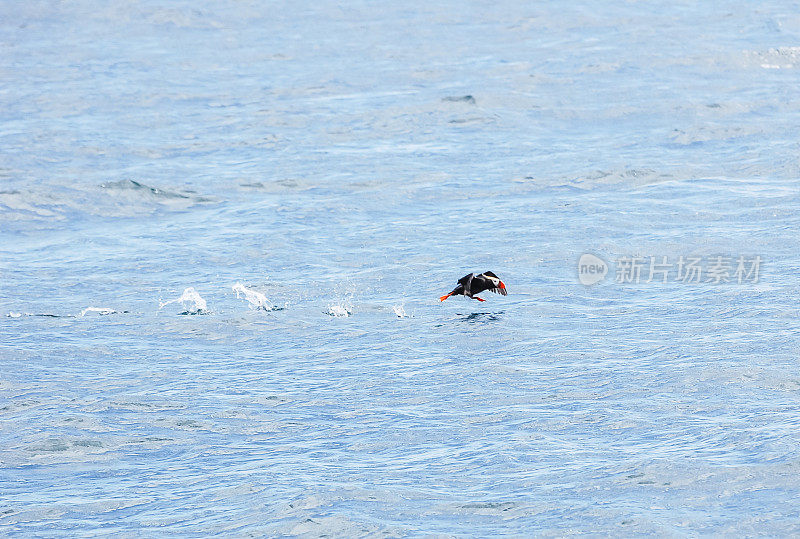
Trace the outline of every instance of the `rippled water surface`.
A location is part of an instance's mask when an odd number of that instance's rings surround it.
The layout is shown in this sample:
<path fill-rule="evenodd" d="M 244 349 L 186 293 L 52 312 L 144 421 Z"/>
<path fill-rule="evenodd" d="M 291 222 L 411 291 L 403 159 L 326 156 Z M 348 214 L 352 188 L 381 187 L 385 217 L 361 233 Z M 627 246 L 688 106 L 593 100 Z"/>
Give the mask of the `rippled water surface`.
<path fill-rule="evenodd" d="M 0 531 L 7 534 L 282 535 L 711 534 L 800 534 L 800 369 L 798 357 L 800 242 L 800 17 L 791 3 L 507 3 L 159 2 L 5 2 L 0 9 Z M 654 280 L 619 284 L 621 258 L 731 257 L 762 258 L 758 279 L 717 283 Z M 511 292 L 480 303 L 461 297 L 438 301 L 465 272 L 497 272 Z M 610 264 L 606 279 L 590 288 L 578 282 L 577 260 L 588 252 Z"/>

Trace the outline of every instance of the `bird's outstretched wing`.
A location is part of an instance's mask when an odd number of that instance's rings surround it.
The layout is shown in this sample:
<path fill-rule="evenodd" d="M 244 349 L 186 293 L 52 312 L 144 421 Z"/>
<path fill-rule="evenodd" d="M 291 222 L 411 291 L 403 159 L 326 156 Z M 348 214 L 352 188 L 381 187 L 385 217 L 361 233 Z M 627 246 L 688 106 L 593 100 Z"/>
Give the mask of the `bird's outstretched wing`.
<path fill-rule="evenodd" d="M 465 295 L 470 296 L 472 292 L 471 291 L 471 284 L 474 277 L 474 273 L 469 273 L 471 274 L 466 275 L 457 281 L 463 287 Z"/>
<path fill-rule="evenodd" d="M 505 288 L 501 288 L 497 287 L 499 288 L 490 288 L 489 291 L 495 293 L 505 296 L 507 296 L 507 291 Z"/>

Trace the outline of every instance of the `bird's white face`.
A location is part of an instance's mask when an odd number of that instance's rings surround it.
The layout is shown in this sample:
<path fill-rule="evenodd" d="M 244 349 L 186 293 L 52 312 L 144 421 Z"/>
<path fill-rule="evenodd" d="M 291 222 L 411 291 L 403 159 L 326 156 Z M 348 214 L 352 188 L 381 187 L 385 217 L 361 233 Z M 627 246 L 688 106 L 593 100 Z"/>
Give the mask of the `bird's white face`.
<path fill-rule="evenodd" d="M 491 281 L 495 288 L 499 287 L 500 283 L 501 282 L 499 278 L 487 276 L 490 281 Z"/>

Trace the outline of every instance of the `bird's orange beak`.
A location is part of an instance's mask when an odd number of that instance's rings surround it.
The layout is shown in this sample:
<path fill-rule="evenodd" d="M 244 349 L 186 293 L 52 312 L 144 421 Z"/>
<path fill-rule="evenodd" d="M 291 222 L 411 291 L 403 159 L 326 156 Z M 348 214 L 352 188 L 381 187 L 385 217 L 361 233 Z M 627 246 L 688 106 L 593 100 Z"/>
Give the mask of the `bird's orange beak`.
<path fill-rule="evenodd" d="M 506 289 L 506 288 L 505 284 L 501 281 L 500 281 L 499 285 L 501 289 Z"/>

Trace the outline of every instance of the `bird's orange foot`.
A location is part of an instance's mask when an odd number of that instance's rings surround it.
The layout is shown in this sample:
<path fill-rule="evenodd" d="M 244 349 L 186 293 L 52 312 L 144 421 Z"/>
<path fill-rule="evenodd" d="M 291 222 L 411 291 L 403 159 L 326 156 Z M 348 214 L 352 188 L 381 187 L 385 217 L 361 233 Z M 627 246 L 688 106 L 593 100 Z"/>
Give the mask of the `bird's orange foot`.
<path fill-rule="evenodd" d="M 479 300 L 477 301 L 483 302 L 487 300 L 477 297 L 473 297 L 472 299 Z"/>

